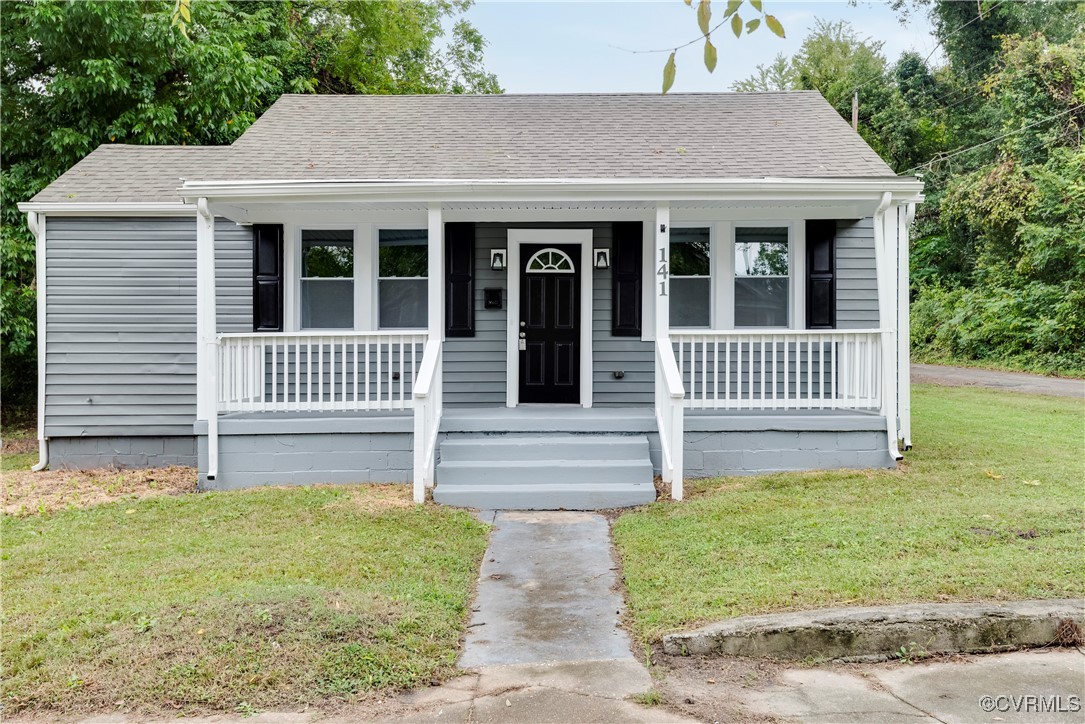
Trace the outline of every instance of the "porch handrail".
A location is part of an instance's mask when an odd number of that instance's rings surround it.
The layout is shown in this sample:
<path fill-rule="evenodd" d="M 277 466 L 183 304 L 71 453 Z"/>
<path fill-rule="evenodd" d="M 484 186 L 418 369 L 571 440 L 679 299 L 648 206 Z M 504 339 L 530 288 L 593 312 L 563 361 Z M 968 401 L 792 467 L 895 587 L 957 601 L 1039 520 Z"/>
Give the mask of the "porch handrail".
<path fill-rule="evenodd" d="M 414 404 L 414 460 L 413 493 L 415 502 L 420 503 L 425 501 L 425 489 L 434 485 L 435 460 L 437 440 L 440 426 L 442 402 L 442 344 L 439 337 L 426 342 L 413 392 Z"/>
<path fill-rule="evenodd" d="M 662 460 L 661 469 L 663 481 L 671 484 L 671 498 L 680 501 L 683 496 L 684 410 L 683 403 L 685 392 L 671 341 L 665 336 L 656 340 L 655 389 L 655 412 L 660 439 Z"/>
<path fill-rule="evenodd" d="M 882 393 L 881 383 L 883 346 L 881 329 L 837 330 L 792 330 L 745 329 L 741 330 L 691 330 L 672 335 L 680 378 L 689 387 L 684 405 L 691 408 L 780 410 L 785 409 L 880 409 Z"/>

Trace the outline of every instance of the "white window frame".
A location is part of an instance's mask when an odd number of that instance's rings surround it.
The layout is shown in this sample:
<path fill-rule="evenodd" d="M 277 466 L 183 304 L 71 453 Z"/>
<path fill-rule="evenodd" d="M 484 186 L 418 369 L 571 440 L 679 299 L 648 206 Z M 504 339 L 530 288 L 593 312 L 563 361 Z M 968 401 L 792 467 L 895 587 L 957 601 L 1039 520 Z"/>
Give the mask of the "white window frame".
<path fill-rule="evenodd" d="M 718 239 L 717 224 L 709 222 L 671 222 L 671 230 L 680 229 L 708 229 L 709 235 L 709 322 L 708 326 L 671 326 L 668 318 L 668 326 L 672 329 L 683 331 L 702 331 L 715 329 L 719 319 L 716 302 L 720 295 L 717 289 L 717 279 L 719 266 L 718 251 Z M 705 277 L 678 276 L 671 274 L 670 279 L 697 279 Z M 672 288 L 672 285 L 668 284 L 668 289 Z M 673 238 L 670 243 L 674 244 Z"/>
<path fill-rule="evenodd" d="M 792 221 L 734 221 L 731 226 L 730 241 L 730 252 L 731 266 L 730 275 L 726 282 L 728 288 L 731 329 L 737 329 L 753 331 L 789 329 L 799 329 L 805 326 L 805 319 L 801 325 L 795 325 L 800 318 L 797 309 L 796 302 L 802 290 L 797 265 L 796 223 Z M 737 243 L 737 232 L 738 228 L 785 228 L 787 232 L 788 258 L 788 319 L 786 325 L 778 327 L 736 327 L 734 318 L 735 302 L 735 289 L 736 271 L 734 267 L 734 260 Z"/>
<path fill-rule="evenodd" d="M 301 293 L 302 281 L 313 278 L 302 277 L 303 265 L 303 233 L 307 231 L 348 231 L 352 232 L 354 264 L 352 280 L 354 307 L 354 322 L 352 330 L 358 330 L 360 321 L 358 300 L 359 294 L 359 262 L 363 251 L 361 247 L 358 224 L 296 224 L 293 229 L 294 248 L 287 258 L 293 261 L 287 270 L 291 282 L 288 286 L 293 292 L 289 308 L 292 319 L 290 326 L 294 331 L 335 332 L 351 331 L 346 328 L 301 328 L 302 313 L 301 306 L 303 297 Z M 337 279 L 347 279 L 347 277 L 340 277 Z"/>
<path fill-rule="evenodd" d="M 428 324 L 418 328 L 395 327 L 389 328 L 380 327 L 380 315 L 379 281 L 387 279 L 405 279 L 428 280 L 433 271 L 428 268 L 428 254 L 427 258 L 427 277 L 379 277 L 379 246 L 380 230 L 420 230 L 426 233 L 426 247 L 428 251 L 429 239 L 429 230 L 426 224 L 420 224 L 401 222 L 393 223 L 373 223 L 371 234 L 370 277 L 372 281 L 372 288 L 369 294 L 369 302 L 370 312 L 369 317 L 370 329 L 379 331 L 383 329 L 410 334 L 428 331 Z M 427 304 L 427 320 L 429 312 Z"/>

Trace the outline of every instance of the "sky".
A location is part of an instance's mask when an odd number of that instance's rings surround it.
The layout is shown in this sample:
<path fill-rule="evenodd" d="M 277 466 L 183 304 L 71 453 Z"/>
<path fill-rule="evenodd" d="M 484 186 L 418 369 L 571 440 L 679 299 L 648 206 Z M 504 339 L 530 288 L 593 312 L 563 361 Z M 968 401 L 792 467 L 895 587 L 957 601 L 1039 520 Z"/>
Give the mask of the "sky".
<path fill-rule="evenodd" d="M 487 41 L 486 64 L 507 93 L 602 92 L 661 92 L 662 70 L 671 48 L 699 36 L 694 10 L 679 0 L 576 1 L 478 0 L 465 14 Z M 676 81 L 671 92 L 729 91 L 732 82 L 752 75 L 758 64 L 769 64 L 779 52 L 788 57 L 796 51 L 816 19 L 849 21 L 862 37 L 884 42 L 883 52 L 892 62 L 904 51 L 914 50 L 926 57 L 936 46 L 924 14 L 915 14 L 905 27 L 885 3 L 861 0 L 857 3 L 790 0 L 764 0 L 764 12 L 775 15 L 785 27 L 786 39 L 780 39 L 763 26 L 752 35 L 736 39 L 726 25 L 712 35 L 720 57 L 714 74 L 709 74 L 703 64 L 703 45 L 698 42 L 678 52 Z M 716 15 L 721 17 L 727 2 L 718 0 L 712 5 Z M 738 14 L 753 16 L 748 5 L 743 5 Z M 628 51 L 667 49 L 663 52 L 633 53 Z"/>

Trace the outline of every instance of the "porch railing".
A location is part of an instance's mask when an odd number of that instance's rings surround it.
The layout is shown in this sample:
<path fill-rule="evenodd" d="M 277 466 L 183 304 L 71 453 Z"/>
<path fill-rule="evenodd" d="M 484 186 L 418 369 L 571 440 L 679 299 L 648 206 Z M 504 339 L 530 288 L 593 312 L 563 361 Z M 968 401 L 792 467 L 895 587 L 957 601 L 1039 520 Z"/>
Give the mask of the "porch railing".
<path fill-rule="evenodd" d="M 221 334 L 217 344 L 218 412 L 345 411 L 405 410 L 414 407 L 413 397 L 427 335 L 384 332 L 336 333 L 289 333 Z"/>
<path fill-rule="evenodd" d="M 684 403 L 687 408 L 776 410 L 785 409 L 877 409 L 881 408 L 882 344 L 880 330 L 835 330 L 826 332 L 793 330 L 765 333 L 732 330 L 672 334 L 679 372 L 686 392 Z"/>

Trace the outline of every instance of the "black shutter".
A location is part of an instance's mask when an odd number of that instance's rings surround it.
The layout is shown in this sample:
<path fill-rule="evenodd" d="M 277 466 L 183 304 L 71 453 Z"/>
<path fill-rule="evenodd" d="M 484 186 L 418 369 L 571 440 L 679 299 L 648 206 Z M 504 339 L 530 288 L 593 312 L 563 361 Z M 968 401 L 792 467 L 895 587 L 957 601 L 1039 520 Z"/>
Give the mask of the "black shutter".
<path fill-rule="evenodd" d="M 475 228 L 473 223 L 449 223 L 445 225 L 446 295 L 445 303 L 446 311 L 446 337 L 475 337 L 474 318 L 475 309 L 474 300 L 474 264 Z"/>
<path fill-rule="evenodd" d="M 283 296 L 284 291 L 283 276 L 283 226 L 272 224 L 253 225 L 253 329 L 257 332 L 283 332 L 284 307 Z"/>
<path fill-rule="evenodd" d="M 832 329 L 836 327 L 836 309 L 834 247 L 835 243 L 836 220 L 807 220 L 806 225 L 807 273 L 806 286 L 806 328 L 811 329 Z"/>
<path fill-rule="evenodd" d="M 612 272 L 612 335 L 620 337 L 641 337 L 643 231 L 641 222 L 615 222 L 612 229 L 613 239 L 611 266 Z"/>

